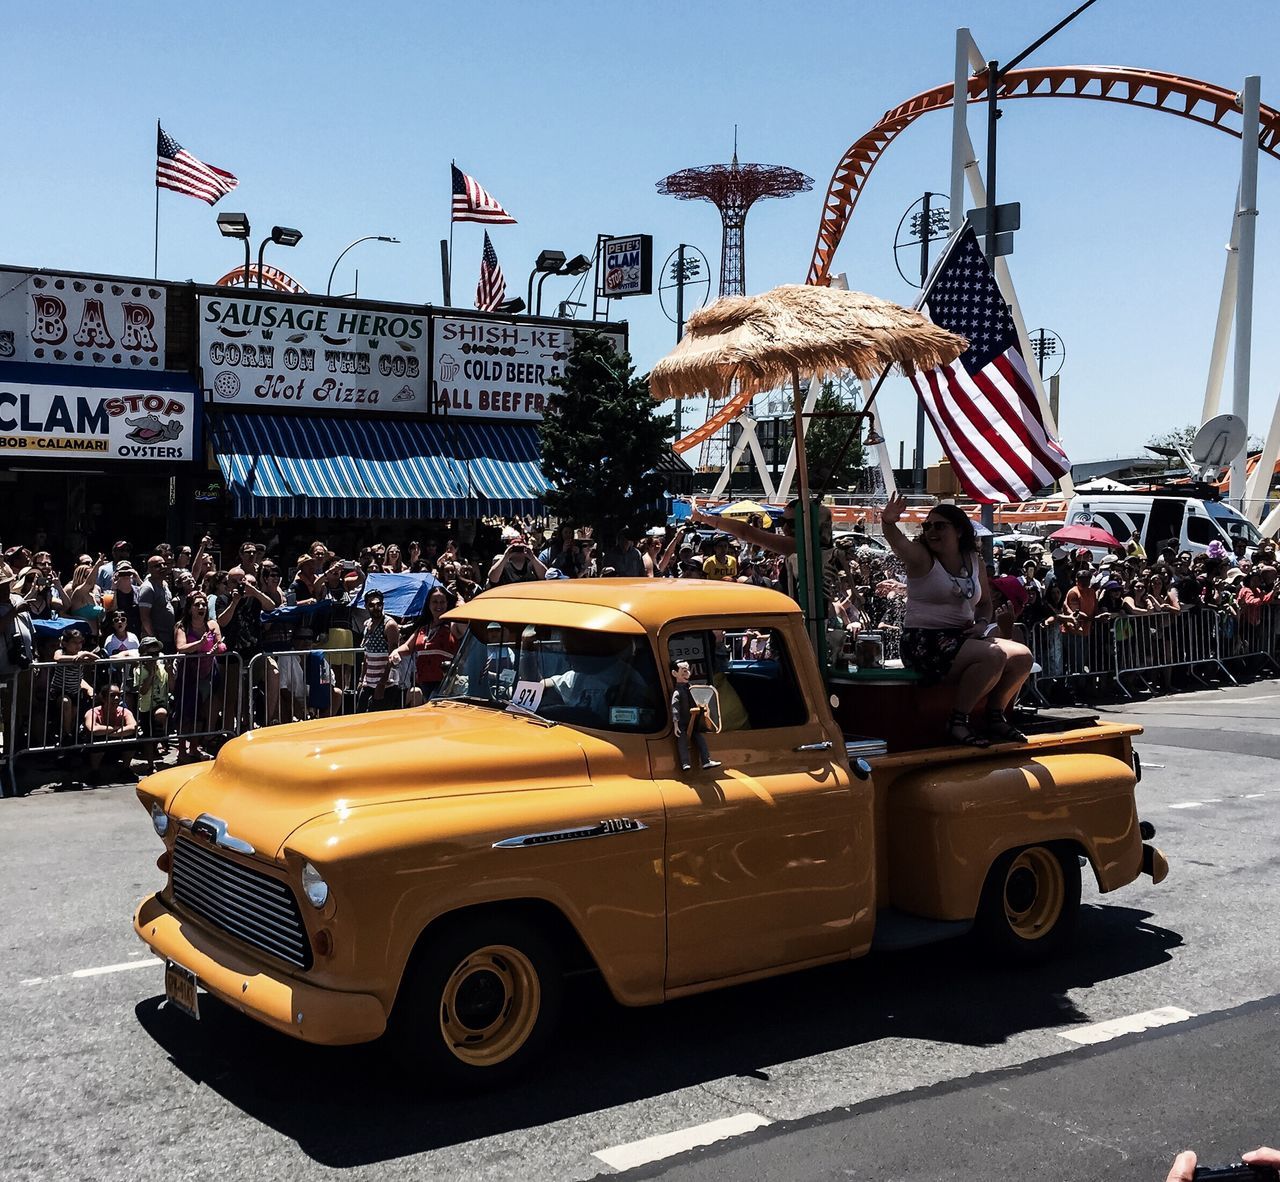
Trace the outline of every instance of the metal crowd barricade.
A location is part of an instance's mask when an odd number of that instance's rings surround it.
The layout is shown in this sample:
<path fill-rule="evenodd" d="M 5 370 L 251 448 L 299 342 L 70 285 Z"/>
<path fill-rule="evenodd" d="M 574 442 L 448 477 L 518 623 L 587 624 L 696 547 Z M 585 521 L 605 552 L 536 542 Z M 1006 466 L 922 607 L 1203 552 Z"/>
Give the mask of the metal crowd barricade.
<path fill-rule="evenodd" d="M 412 653 L 390 668 L 382 699 L 364 687 L 365 652 L 360 648 L 337 649 L 319 646 L 313 648 L 285 650 L 256 654 L 245 667 L 242 717 L 245 730 L 314 718 L 343 717 L 357 712 L 404 708 L 415 704 L 414 689 L 415 658 Z"/>
<path fill-rule="evenodd" d="M 70 662 L 36 662 L 13 678 L 5 742 L 10 790 L 15 792 L 17 758 L 33 754 L 59 755 L 72 752 L 105 756 L 116 753 L 134 753 L 154 766 L 161 745 L 182 741 L 229 737 L 239 731 L 238 705 L 242 666 L 236 654 L 165 654 L 157 656 L 122 656 Z M 121 690 L 121 702 L 137 723 L 128 734 L 108 736 L 95 734 L 85 722 L 90 711 L 99 704 L 100 691 L 113 685 Z"/>

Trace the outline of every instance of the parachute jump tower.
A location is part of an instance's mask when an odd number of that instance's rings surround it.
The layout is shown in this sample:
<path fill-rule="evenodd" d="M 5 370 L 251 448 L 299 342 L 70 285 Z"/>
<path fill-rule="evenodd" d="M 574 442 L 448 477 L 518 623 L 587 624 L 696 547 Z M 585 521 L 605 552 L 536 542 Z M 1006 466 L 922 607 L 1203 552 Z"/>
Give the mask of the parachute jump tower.
<path fill-rule="evenodd" d="M 687 168 L 671 174 L 657 183 L 657 192 L 683 200 L 706 200 L 717 206 L 722 218 L 722 246 L 719 296 L 745 295 L 745 266 L 744 229 L 747 213 L 757 201 L 768 198 L 784 198 L 812 189 L 813 179 L 792 168 L 738 162 L 736 135 L 732 163 Z M 698 468 L 723 467 L 728 455 L 728 432 L 726 423 L 725 429 L 703 441 Z M 710 391 L 709 419 L 723 406 L 729 391 Z"/>

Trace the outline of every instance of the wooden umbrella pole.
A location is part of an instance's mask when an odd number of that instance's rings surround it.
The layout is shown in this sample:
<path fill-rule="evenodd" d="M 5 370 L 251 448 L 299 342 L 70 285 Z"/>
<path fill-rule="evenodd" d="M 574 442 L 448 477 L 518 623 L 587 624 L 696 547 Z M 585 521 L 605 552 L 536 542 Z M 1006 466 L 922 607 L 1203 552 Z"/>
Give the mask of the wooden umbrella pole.
<path fill-rule="evenodd" d="M 817 580 L 820 576 L 820 549 L 814 546 L 813 516 L 804 439 L 804 420 L 798 368 L 792 367 L 794 428 L 799 498 L 796 526 L 798 600 L 801 605 L 809 635 L 820 658 L 825 637 L 824 622 L 817 619 L 816 598 Z"/>

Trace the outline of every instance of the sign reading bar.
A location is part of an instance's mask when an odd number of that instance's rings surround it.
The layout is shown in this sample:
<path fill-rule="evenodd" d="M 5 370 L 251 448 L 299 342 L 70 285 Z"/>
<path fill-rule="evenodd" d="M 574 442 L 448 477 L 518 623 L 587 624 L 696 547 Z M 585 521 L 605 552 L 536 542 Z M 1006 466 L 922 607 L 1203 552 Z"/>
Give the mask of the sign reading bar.
<path fill-rule="evenodd" d="M 215 403 L 291 409 L 332 409 L 389 413 L 423 413 L 427 408 L 425 318 L 402 311 L 336 307 L 246 298 L 232 294 L 199 297 L 199 354 L 206 397 Z"/>
<path fill-rule="evenodd" d="M 98 368 L 163 370 L 165 356 L 165 290 L 160 284 L 89 276 L 71 276 L 45 272 L 29 273 L 2 271 L 0 279 L 0 361 L 92 366 Z"/>
<path fill-rule="evenodd" d="M 653 240 L 651 235 L 633 235 L 625 237 L 605 239 L 602 245 L 604 261 L 601 298 L 617 298 L 652 293 L 652 272 Z"/>
<path fill-rule="evenodd" d="M 193 459 L 194 391 L 147 391 L 0 383 L 0 457 L 17 455 L 50 459 L 154 459 L 177 461 Z"/>
<path fill-rule="evenodd" d="M 590 328 L 529 323 L 519 319 L 499 321 L 450 315 L 432 316 L 432 410 L 449 416 L 531 421 L 540 420 L 548 400 L 560 391 L 552 382 L 562 373 L 576 332 L 590 332 Z M 626 350 L 626 336 L 615 331 L 604 334 L 618 351 Z"/>

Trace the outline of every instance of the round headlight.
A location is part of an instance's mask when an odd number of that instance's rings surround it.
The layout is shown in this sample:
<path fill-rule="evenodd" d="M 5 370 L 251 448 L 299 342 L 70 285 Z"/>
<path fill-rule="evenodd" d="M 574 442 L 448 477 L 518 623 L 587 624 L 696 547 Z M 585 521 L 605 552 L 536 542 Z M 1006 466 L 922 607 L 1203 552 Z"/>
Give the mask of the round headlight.
<path fill-rule="evenodd" d="M 169 822 L 168 816 L 158 803 L 153 803 L 151 807 L 151 816 L 154 828 L 157 835 L 163 838 L 166 834 Z"/>
<path fill-rule="evenodd" d="M 307 861 L 302 868 L 302 886 L 308 900 L 315 908 L 323 908 L 329 896 L 329 886 L 317 870 L 311 863 Z"/>

